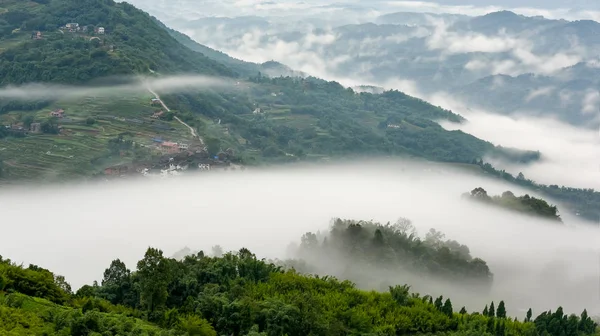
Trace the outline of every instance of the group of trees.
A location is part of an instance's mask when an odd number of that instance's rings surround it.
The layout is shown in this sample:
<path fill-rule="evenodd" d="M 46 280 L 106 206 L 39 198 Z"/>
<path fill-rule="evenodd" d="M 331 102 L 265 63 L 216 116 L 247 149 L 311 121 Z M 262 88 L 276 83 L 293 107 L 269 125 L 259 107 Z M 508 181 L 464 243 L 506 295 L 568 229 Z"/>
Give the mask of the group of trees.
<path fill-rule="evenodd" d="M 510 182 L 537 192 L 554 200 L 559 201 L 568 207 L 568 209 L 586 219 L 595 222 L 600 221 L 600 192 L 590 188 L 575 188 L 564 186 L 541 184 L 527 178 L 520 172 L 516 177 L 503 170 L 495 169 L 492 165 L 481 160 L 474 160 L 473 163 L 478 165 L 482 168 L 484 172 Z"/>
<path fill-rule="evenodd" d="M 484 203 L 496 205 L 510 210 L 553 220 L 563 223 L 556 206 L 548 204 L 545 200 L 529 196 L 528 194 L 517 197 L 510 191 L 506 191 L 500 196 L 489 196 L 486 190 L 480 187 L 474 189 L 469 193 L 465 193 L 463 196 L 473 200 L 479 201 Z"/>
<path fill-rule="evenodd" d="M 319 273 L 330 274 L 352 280 L 364 287 L 371 287 L 392 278 L 413 279 L 413 284 L 426 283 L 436 278 L 439 282 L 461 284 L 469 284 L 472 290 L 488 291 L 492 283 L 493 276 L 485 261 L 472 257 L 468 247 L 453 240 L 444 240 L 444 234 L 432 228 L 423 238 L 419 238 L 409 219 L 401 219 L 393 224 L 382 224 L 369 221 L 343 220 L 338 218 L 333 220 L 333 225 L 327 234 L 306 233 L 302 238 L 296 256 L 307 264 L 296 261 L 290 261 L 299 270 L 309 273 Z"/>
<path fill-rule="evenodd" d="M 201 252 L 178 259 L 166 258 L 160 250 L 150 247 L 138 263 L 135 271 L 130 270 L 120 259 L 114 260 L 104 272 L 102 282 L 84 286 L 74 293 L 63 278 L 32 264 L 27 268 L 0 258 L 0 332 L 15 335 L 46 334 L 69 335 L 198 335 L 205 336 L 228 335 L 268 336 L 341 335 L 415 335 L 419 334 L 440 335 L 557 335 L 578 336 L 595 334 L 597 325 L 584 312 L 579 316 L 565 316 L 560 307 L 555 313 L 546 312 L 531 321 L 531 313 L 522 321 L 505 316 L 504 302 L 481 313 L 467 313 L 465 308 L 456 313 L 449 298 L 424 296 L 411 292 L 408 286 L 390 286 L 386 292 L 360 291 L 349 281 L 341 281 L 335 278 L 303 275 L 260 260 L 247 249 L 212 257 Z"/>

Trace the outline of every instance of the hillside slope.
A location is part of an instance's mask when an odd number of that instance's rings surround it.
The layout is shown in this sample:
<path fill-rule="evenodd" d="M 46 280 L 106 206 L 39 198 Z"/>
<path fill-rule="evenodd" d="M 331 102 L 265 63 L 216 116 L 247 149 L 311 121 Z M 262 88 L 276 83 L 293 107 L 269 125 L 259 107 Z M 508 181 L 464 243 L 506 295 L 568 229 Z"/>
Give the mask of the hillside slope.
<path fill-rule="evenodd" d="M 155 24 L 149 15 L 126 3 L 116 3 L 111 0 L 1 0 L 0 5 L 0 46 L 4 49 L 0 54 L 0 85 L 42 81 L 46 82 L 79 83 L 95 78 L 112 75 L 135 74 L 147 74 L 150 70 L 162 73 L 195 73 L 232 76 L 236 73 L 223 65 L 189 49 L 179 43 L 164 30 Z M 70 23 L 76 23 L 80 27 L 73 29 L 58 29 Z M 40 37 L 34 36 L 39 31 Z"/>
<path fill-rule="evenodd" d="M 180 43 L 192 50 L 202 54 L 211 59 L 227 66 L 241 75 L 245 77 L 254 76 L 259 72 L 272 77 L 287 76 L 307 76 L 303 73 L 292 69 L 280 63 L 272 61 L 261 64 L 243 61 L 232 57 L 222 52 L 196 42 L 186 35 L 168 27 L 156 19 L 155 22 L 164 29 L 175 39 Z"/>

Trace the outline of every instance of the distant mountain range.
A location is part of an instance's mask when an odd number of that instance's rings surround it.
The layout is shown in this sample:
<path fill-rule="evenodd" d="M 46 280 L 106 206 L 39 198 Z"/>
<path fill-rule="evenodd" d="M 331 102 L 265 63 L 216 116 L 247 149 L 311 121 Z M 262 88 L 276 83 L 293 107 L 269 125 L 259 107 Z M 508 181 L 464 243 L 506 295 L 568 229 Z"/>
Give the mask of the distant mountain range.
<path fill-rule="evenodd" d="M 557 20 L 519 15 L 509 11 L 500 11 L 477 17 L 449 14 L 409 13 L 396 13 L 383 15 L 368 23 L 328 27 L 317 25 L 312 28 L 292 23 L 286 28 L 276 19 L 252 17 L 232 18 L 210 18 L 182 23 L 196 40 L 233 54 L 240 54 L 247 42 L 244 37 L 252 36 L 253 49 L 270 50 L 280 58 L 271 57 L 298 70 L 307 69 L 310 75 L 337 78 L 350 78 L 384 87 L 393 87 L 398 80 L 415 82 L 422 93 L 426 95 L 442 91 L 448 92 L 474 106 L 505 114 L 522 113 L 554 116 L 575 125 L 594 128 L 600 126 L 597 113 L 600 107 L 598 73 L 600 66 L 600 23 L 589 20 L 575 21 Z M 294 51 L 298 45 L 303 47 Z"/>

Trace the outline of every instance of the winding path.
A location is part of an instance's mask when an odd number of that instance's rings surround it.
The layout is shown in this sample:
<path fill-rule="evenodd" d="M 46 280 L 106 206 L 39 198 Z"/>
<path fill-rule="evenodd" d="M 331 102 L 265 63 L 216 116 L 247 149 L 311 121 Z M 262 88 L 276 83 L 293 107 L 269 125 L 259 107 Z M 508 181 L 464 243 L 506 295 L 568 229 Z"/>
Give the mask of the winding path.
<path fill-rule="evenodd" d="M 204 147 L 204 142 L 202 138 L 198 136 L 194 128 L 190 126 L 186 123 L 176 116 L 174 116 L 175 121 L 176 120 L 180 123 L 185 126 L 189 129 L 191 134 L 194 138 L 199 140 Z M 148 91 L 158 99 L 163 108 L 168 112 L 170 112 L 171 111 L 165 103 L 161 100 L 159 95 L 154 91 L 150 88 L 148 88 Z"/>

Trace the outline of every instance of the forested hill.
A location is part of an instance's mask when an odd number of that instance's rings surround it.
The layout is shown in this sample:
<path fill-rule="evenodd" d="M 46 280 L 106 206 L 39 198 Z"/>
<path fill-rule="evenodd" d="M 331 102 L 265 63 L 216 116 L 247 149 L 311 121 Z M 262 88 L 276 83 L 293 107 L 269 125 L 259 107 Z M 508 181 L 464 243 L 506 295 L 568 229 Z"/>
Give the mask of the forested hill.
<path fill-rule="evenodd" d="M 3 50 L 0 54 L 0 84 L 12 84 L 37 81 L 69 83 L 84 82 L 94 78 L 112 75 L 142 73 L 147 74 L 150 70 L 162 73 L 196 73 L 231 76 L 235 75 L 234 71 L 215 61 L 180 44 L 163 29 L 146 13 L 125 2 L 117 3 L 111 0 L 0 0 L 0 46 Z M 78 24 L 79 28 L 58 30 L 71 22 Z M 102 33 L 98 28 L 105 28 Z M 37 38 L 38 31 L 42 34 Z"/>
<path fill-rule="evenodd" d="M 213 336 L 222 335 L 245 336 L 328 336 L 359 335 L 520 336 L 557 335 L 574 336 L 597 335 L 597 325 L 584 310 L 580 315 L 568 315 L 560 308 L 534 315 L 530 309 L 525 316 L 513 317 L 507 314 L 511 302 L 497 301 L 470 313 L 452 305 L 452 293 L 434 298 L 410 292 L 410 288 L 396 283 L 383 292 L 358 290 L 352 282 L 339 280 L 333 277 L 305 276 L 259 259 L 247 249 L 216 256 L 208 256 L 202 252 L 177 260 L 165 257 L 160 249 L 150 248 L 132 271 L 119 259 L 113 260 L 104 272 L 101 284 L 86 285 L 74 292 L 65 278 L 36 265 L 22 266 L 0 256 L 0 335 L 132 335 Z"/>
<path fill-rule="evenodd" d="M 329 82 L 315 78 L 271 77 L 259 73 L 243 77 L 258 66 L 262 69 L 283 69 L 279 64 L 270 62 L 260 65 L 236 61 L 228 56 L 198 45 L 185 36 L 168 29 L 144 12 L 126 3 L 117 3 L 111 0 L 0 0 L 0 85 L 36 82 L 83 83 L 113 75 L 143 74 L 159 76 L 183 73 L 194 73 L 238 77 L 243 90 L 232 92 L 207 91 L 202 93 L 161 95 L 169 107 L 212 144 L 210 155 L 232 148 L 241 163 L 296 161 L 308 158 L 324 159 L 348 155 L 407 155 L 436 161 L 470 163 L 487 155 L 503 155 L 511 161 L 526 162 L 540 158 L 537 152 L 512 152 L 460 131 L 447 131 L 434 121 L 442 119 L 461 123 L 463 117 L 397 91 L 390 91 L 380 95 L 358 93 L 335 82 Z M 16 115 L 6 119 L 6 124 L 19 124 L 25 119 L 45 123 L 49 112 L 43 110 L 51 103 L 60 109 L 73 102 L 15 102 L 4 100 L 0 102 L 0 118 L 9 112 Z M 101 151 L 84 153 L 89 157 L 81 171 L 102 170 L 106 167 L 93 167 L 90 162 L 110 161 L 113 153 Z M 98 115 L 85 115 L 87 108 L 78 108 L 79 116 L 69 121 L 70 126 L 90 128 L 91 132 L 104 132 L 105 127 L 84 124 L 88 119 Z M 16 162 L 19 172 L 37 166 L 28 158 Z M 152 153 L 132 153 L 118 157 L 119 162 L 137 157 L 152 158 Z M 13 139 L 15 148 L 22 146 L 19 141 L 36 140 L 19 132 L 19 139 Z M 116 110 L 99 107 L 97 114 L 115 115 Z M 9 138 L 15 133 L 10 130 L 0 130 L 0 138 Z M 189 48 L 210 52 L 210 58 Z M 141 143 L 151 138 L 125 139 Z M 11 173 L 4 168 L 0 175 L 10 177 Z M 64 120 L 53 120 L 59 130 Z M 43 170 L 54 169 L 44 161 Z M 29 111 L 37 116 L 24 116 Z M 94 137 L 93 133 L 86 133 L 85 137 Z M 122 115 L 130 120 L 133 115 Z"/>

